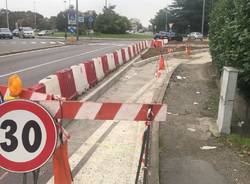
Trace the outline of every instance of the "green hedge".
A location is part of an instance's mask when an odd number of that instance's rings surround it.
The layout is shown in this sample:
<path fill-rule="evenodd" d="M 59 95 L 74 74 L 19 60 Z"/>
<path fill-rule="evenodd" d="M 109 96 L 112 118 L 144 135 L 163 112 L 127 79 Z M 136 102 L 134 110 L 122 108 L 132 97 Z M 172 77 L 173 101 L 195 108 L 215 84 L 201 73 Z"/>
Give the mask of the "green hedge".
<path fill-rule="evenodd" d="M 210 16 L 209 27 L 209 40 L 210 50 L 212 57 L 213 61 L 220 70 L 221 70 L 223 66 L 231 66 L 240 69 L 239 80 L 238 86 L 250 96 L 250 38 L 250 0 L 218 0 L 215 4 L 212 12 Z"/>

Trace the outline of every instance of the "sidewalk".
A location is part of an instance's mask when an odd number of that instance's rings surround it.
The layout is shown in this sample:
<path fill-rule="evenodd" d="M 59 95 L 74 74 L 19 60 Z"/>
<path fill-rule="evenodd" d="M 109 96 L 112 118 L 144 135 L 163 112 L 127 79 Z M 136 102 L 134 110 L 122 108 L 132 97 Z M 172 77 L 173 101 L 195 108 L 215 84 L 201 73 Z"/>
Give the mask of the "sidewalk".
<path fill-rule="evenodd" d="M 160 180 L 161 184 L 229 184 L 233 183 L 240 184 L 249 184 L 250 178 L 250 166 L 236 153 L 223 144 L 219 138 L 215 138 L 209 130 L 211 124 L 215 124 L 216 120 L 218 98 L 219 92 L 213 79 L 215 75 L 212 68 L 209 52 L 193 55 L 193 59 L 186 63 L 181 64 L 174 73 L 166 92 L 165 101 L 168 105 L 168 121 L 160 123 Z M 206 150 L 201 148 L 204 146 L 211 146 L 215 149 Z"/>

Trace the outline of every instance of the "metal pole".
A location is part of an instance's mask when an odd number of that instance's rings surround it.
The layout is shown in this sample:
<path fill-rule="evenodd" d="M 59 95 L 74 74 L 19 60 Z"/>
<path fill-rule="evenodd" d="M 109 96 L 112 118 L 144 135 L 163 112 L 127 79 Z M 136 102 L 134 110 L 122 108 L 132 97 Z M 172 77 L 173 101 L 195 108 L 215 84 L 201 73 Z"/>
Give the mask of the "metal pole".
<path fill-rule="evenodd" d="M 78 16 L 78 0 L 76 0 L 76 26 L 77 28 L 76 33 L 77 41 L 79 41 L 79 29 Z"/>
<path fill-rule="evenodd" d="M 169 10 L 166 10 L 166 33 L 168 30 L 168 12 L 167 11 Z"/>
<path fill-rule="evenodd" d="M 202 26 L 201 31 L 203 35 L 204 33 L 204 27 L 205 13 L 205 0 L 203 0 L 203 6 L 202 19 Z"/>
<path fill-rule="evenodd" d="M 36 1 L 33 2 L 34 8 L 34 23 L 35 27 L 34 27 L 36 30 Z"/>
<path fill-rule="evenodd" d="M 67 25 L 68 21 L 67 10 L 67 5 L 66 4 L 67 2 L 68 1 L 64 0 L 65 6 L 65 14 L 64 12 L 65 18 L 65 36 L 64 34 L 65 40 L 67 40 Z"/>
<path fill-rule="evenodd" d="M 107 8 L 107 0 L 105 0 L 105 8 Z"/>
<path fill-rule="evenodd" d="M 8 4 L 7 0 L 6 1 L 6 17 L 7 21 L 6 19 L 7 24 L 7 28 L 9 28 L 9 22 L 8 9 Z"/>

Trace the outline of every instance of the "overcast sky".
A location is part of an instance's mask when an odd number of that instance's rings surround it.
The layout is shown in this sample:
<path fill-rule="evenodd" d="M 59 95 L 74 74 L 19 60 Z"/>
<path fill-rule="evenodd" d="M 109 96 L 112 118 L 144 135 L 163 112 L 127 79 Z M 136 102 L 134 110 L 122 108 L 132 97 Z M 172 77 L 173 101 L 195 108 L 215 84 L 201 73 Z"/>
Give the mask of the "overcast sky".
<path fill-rule="evenodd" d="M 140 19 L 142 24 L 146 26 L 150 25 L 149 20 L 154 17 L 154 16 L 158 10 L 165 7 L 170 4 L 173 0 L 107 0 L 109 4 L 116 5 L 116 11 L 121 15 L 127 16 L 129 18 L 136 18 Z M 65 6 L 64 0 L 8 0 L 8 7 L 11 11 L 28 10 L 34 11 L 35 6 L 36 11 L 45 16 L 48 17 L 57 15 L 58 12 L 64 10 Z M 101 12 L 105 2 L 105 0 L 79 0 L 79 10 L 81 11 L 92 10 L 96 10 L 97 13 Z M 0 9 L 5 8 L 5 0 L 0 0 Z M 71 4 L 75 4 L 75 0 L 71 0 Z M 69 0 L 67 0 L 67 7 L 69 4 Z"/>

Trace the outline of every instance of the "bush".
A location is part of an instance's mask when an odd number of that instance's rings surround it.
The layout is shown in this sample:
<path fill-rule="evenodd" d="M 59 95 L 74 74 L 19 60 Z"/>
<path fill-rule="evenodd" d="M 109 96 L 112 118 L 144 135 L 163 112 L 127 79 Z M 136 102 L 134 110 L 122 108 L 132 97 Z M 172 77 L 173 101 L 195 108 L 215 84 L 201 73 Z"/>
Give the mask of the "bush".
<path fill-rule="evenodd" d="M 236 68 L 240 70 L 239 77 L 238 85 L 244 92 L 250 90 L 250 4 L 249 0 L 218 0 L 210 16 L 209 27 L 209 38 L 210 50 L 212 57 L 213 61 L 220 70 L 225 66 L 231 66 Z"/>

